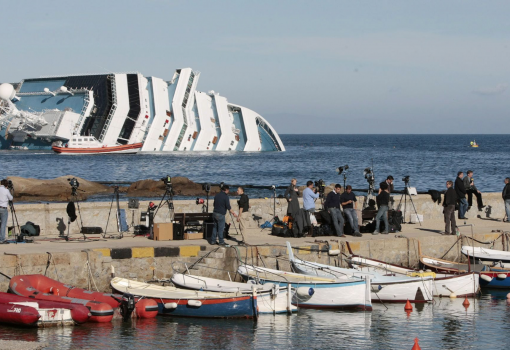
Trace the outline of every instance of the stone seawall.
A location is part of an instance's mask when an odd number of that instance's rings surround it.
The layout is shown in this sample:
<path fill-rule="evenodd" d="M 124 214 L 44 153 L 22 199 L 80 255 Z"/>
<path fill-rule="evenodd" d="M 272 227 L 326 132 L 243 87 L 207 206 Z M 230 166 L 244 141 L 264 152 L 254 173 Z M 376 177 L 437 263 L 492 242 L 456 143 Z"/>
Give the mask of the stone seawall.
<path fill-rule="evenodd" d="M 44 274 L 51 278 L 78 287 L 106 292 L 110 290 L 110 282 L 113 271 L 116 276 L 142 281 L 169 280 L 175 271 L 183 272 L 188 271 L 192 274 L 229 280 L 241 280 L 235 271 L 241 261 L 250 264 L 290 271 L 286 246 L 278 245 L 238 246 L 227 248 L 212 246 L 189 245 L 185 246 L 145 247 L 88 249 L 66 252 L 19 254 L 8 254 L 0 255 L 0 271 L 4 274 L 10 276 L 22 274 Z M 414 267 L 419 267 L 418 244 L 420 243 L 423 254 L 455 261 L 465 260 L 460 251 L 461 246 L 467 244 L 471 245 L 472 241 L 464 236 L 428 236 L 417 238 L 389 238 L 382 240 L 357 240 L 349 243 L 353 253 L 399 265 Z M 294 253 L 305 260 L 338 266 L 347 266 L 344 259 L 349 253 L 345 241 L 336 242 L 330 241 L 294 246 Z M 477 240 L 484 242 L 494 241 L 493 249 L 504 249 L 500 233 L 474 234 Z M 0 291 L 8 290 L 8 279 L 0 275 Z M 340 255 L 331 256 L 327 253 L 331 249 L 340 249 Z"/>
<path fill-rule="evenodd" d="M 14 204 L 20 226 L 27 221 L 31 221 L 41 226 L 41 235 L 62 235 L 67 232 L 68 217 L 66 211 L 67 203 L 42 203 L 38 204 Z M 105 229 L 112 202 L 81 202 L 79 205 L 83 226 L 98 226 Z M 442 206 L 434 203 L 429 195 L 412 196 L 412 203 L 407 198 L 406 209 L 406 221 L 408 221 L 410 214 L 414 212 L 413 203 L 418 214 L 423 215 L 425 224 L 427 220 L 443 220 Z M 267 220 L 271 220 L 273 216 L 273 199 L 251 199 L 248 224 L 248 228 L 255 228 Z M 485 205 L 492 207 L 490 217 L 503 218 L 505 214 L 504 205 L 500 193 L 483 193 Z M 120 202 L 120 208 L 125 209 L 128 225 L 139 225 L 141 211 L 147 211 L 148 201 L 140 202 L 139 209 L 128 209 L 127 202 Z M 175 200 L 174 204 L 176 213 L 182 212 L 191 213 L 202 211 L 202 205 L 196 205 L 194 200 Z M 287 209 L 286 199 L 276 199 L 276 216 L 283 217 Z M 155 222 L 166 222 L 169 218 L 169 209 L 164 206 L 158 212 Z M 108 225 L 107 232 L 116 232 L 117 228 L 114 203 Z M 485 211 L 479 213 L 474 206 L 466 215 L 469 218 L 474 218 L 478 215 L 486 217 Z M 70 226 L 70 234 L 79 233 L 78 223 L 74 222 Z M 398 206 L 401 196 L 394 195 L 394 207 Z M 237 200 L 231 199 L 232 208 L 237 209 Z M 212 211 L 213 200 L 211 198 L 208 210 Z M 363 201 L 363 197 L 358 197 L 358 202 L 360 206 Z M 154 200 L 155 204 L 159 204 L 159 200 Z M 321 203 L 317 202 L 317 210 Z M 12 224 L 11 217 L 8 225 Z M 231 219 L 227 215 L 227 222 Z M 77 222 L 81 221 L 79 215 Z M 402 211 L 404 204 L 402 200 Z"/>

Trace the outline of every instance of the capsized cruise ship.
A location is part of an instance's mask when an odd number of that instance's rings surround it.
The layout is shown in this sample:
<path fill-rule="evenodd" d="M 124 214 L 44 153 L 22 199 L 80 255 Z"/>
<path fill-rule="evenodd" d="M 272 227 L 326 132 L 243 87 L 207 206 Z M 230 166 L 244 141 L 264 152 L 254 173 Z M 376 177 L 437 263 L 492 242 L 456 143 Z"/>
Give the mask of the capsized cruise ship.
<path fill-rule="evenodd" d="M 285 151 L 285 147 L 275 129 L 261 116 L 253 110 L 228 102 L 226 98 L 213 91 L 205 93 L 195 90 L 201 73 L 188 68 L 177 69 L 169 82 L 155 77 L 145 77 L 139 73 L 66 76 L 26 79 L 17 84 L 0 84 L 0 140 L 2 149 L 70 149 L 129 149 L 142 152 L 199 151 Z"/>

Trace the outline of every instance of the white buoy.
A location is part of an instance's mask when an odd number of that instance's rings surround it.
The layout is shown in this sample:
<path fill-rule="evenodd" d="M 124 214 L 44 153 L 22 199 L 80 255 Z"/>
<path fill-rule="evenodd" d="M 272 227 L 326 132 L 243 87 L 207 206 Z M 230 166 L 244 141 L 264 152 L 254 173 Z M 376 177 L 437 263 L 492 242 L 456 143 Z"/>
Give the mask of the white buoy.
<path fill-rule="evenodd" d="M 302 299 L 309 299 L 313 296 L 314 292 L 315 292 L 313 288 L 305 287 L 299 287 L 296 292 L 299 298 Z"/>
<path fill-rule="evenodd" d="M 188 300 L 188 305 L 191 306 L 196 307 L 200 307 L 202 305 L 201 301 L 195 300 Z"/>
<path fill-rule="evenodd" d="M 492 281 L 492 277 L 489 276 L 484 274 L 480 274 L 480 278 L 484 280 L 485 281 L 490 283 Z"/>
<path fill-rule="evenodd" d="M 5 101 L 9 101 L 13 99 L 15 96 L 15 91 L 14 87 L 10 84 L 6 83 L 4 83 L 0 85 L 0 99 Z"/>
<path fill-rule="evenodd" d="M 172 302 L 170 303 L 165 303 L 164 305 L 165 309 L 176 309 L 178 304 L 176 302 Z"/>
<path fill-rule="evenodd" d="M 328 253 L 330 256 L 338 256 L 340 254 L 340 250 L 338 249 L 334 249 L 336 250 L 329 250 Z"/>
<path fill-rule="evenodd" d="M 452 299 L 458 298 L 457 297 L 457 295 L 455 293 L 451 293 L 449 297 Z"/>
<path fill-rule="evenodd" d="M 499 273 L 501 274 L 497 274 L 497 278 L 500 279 L 506 279 L 507 277 L 507 275 L 503 273 Z"/>

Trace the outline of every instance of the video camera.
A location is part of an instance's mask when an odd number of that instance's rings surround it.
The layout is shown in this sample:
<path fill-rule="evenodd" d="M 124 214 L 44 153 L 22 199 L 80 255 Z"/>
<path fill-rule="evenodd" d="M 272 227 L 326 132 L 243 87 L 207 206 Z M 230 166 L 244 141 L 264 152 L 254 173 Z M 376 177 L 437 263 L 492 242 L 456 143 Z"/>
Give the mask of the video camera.
<path fill-rule="evenodd" d="M 406 184 L 409 183 L 410 179 L 410 176 L 408 175 L 404 177 L 403 176 L 402 181 L 406 183 Z"/>
<path fill-rule="evenodd" d="M 15 191 L 14 190 L 13 182 L 11 180 L 7 180 L 7 189 L 11 191 Z"/>
<path fill-rule="evenodd" d="M 271 185 L 271 190 L 274 191 L 276 190 L 276 186 L 275 185 Z"/>
<path fill-rule="evenodd" d="M 314 186 L 318 188 L 318 192 L 321 194 L 323 194 L 325 191 L 325 184 L 324 180 L 320 179 L 319 180 L 314 182 Z"/>
<path fill-rule="evenodd" d="M 161 178 L 161 181 L 163 181 L 167 189 L 171 189 L 172 187 L 172 183 L 171 181 L 172 179 L 170 175 L 166 175 L 168 176 Z"/>
<path fill-rule="evenodd" d="M 79 185 L 79 183 L 77 179 L 75 178 L 68 178 L 67 180 L 72 188 L 74 189 L 78 189 Z"/>
<path fill-rule="evenodd" d="M 337 171 L 338 175 L 340 175 L 345 171 L 346 171 L 350 168 L 349 167 L 346 163 L 346 165 L 338 167 L 337 169 L 336 167 L 336 173 Z"/>
<path fill-rule="evenodd" d="M 205 183 L 207 184 L 202 184 L 202 190 L 203 190 L 208 193 L 211 191 L 211 184 L 209 183 Z"/>
<path fill-rule="evenodd" d="M 373 184 L 375 180 L 374 175 L 372 170 L 373 169 L 369 167 L 364 169 L 364 176 L 368 183 L 371 185 Z"/>

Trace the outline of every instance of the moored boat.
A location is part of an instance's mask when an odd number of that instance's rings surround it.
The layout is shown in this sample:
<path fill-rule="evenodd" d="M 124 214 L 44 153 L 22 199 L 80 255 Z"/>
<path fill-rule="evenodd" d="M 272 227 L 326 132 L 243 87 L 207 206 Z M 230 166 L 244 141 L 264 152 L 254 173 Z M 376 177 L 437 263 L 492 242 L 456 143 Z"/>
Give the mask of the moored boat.
<path fill-rule="evenodd" d="M 8 293 L 0 292 L 0 304 L 15 304 L 32 303 L 36 302 L 39 308 L 46 310 L 69 310 L 72 323 L 80 324 L 88 321 L 91 315 L 90 311 L 86 306 L 77 304 L 72 304 L 60 302 L 41 300 L 34 300 L 34 299 Z M 62 316 L 64 312 L 60 313 L 57 315 L 52 312 L 47 312 L 47 316 L 41 314 L 42 320 L 39 321 L 54 319 L 59 316 L 61 322 L 65 321 Z"/>
<path fill-rule="evenodd" d="M 110 322 L 114 316 L 115 312 L 121 307 L 123 296 L 106 293 L 94 292 L 64 284 L 42 275 L 19 275 L 11 278 L 9 288 L 12 293 L 37 300 L 44 300 L 75 304 L 81 304 L 89 308 L 91 315 L 90 322 Z M 135 300 L 133 316 L 141 318 L 154 318 L 157 314 L 157 305 L 153 300 L 145 299 Z"/>
<path fill-rule="evenodd" d="M 0 304 L 0 323 L 11 325 L 33 326 L 37 326 L 38 321 L 41 317 L 38 310 L 33 307 L 24 305 L 8 304 Z"/>
<path fill-rule="evenodd" d="M 506 251 L 496 250 L 479 247 L 466 246 L 462 246 L 461 251 L 464 255 L 472 260 L 474 259 L 476 263 L 480 262 L 485 265 L 493 265 L 495 262 L 499 266 L 503 268 L 510 268 L 510 252 Z"/>
<path fill-rule="evenodd" d="M 253 296 L 240 293 L 225 293 L 190 290 L 167 286 L 160 286 L 122 278 L 116 277 L 111 280 L 111 285 L 114 290 L 123 293 L 129 293 L 140 297 L 149 298 L 156 301 L 158 305 L 158 314 L 163 315 L 190 317 L 213 318 L 258 318 L 256 291 Z"/>
<path fill-rule="evenodd" d="M 336 278 L 346 276 L 361 278 L 369 278 L 371 281 L 371 296 L 372 302 L 401 302 L 405 303 L 408 300 L 414 303 L 424 303 L 433 300 L 433 280 L 431 276 L 420 277 L 398 276 L 385 276 L 376 271 L 369 271 L 365 272 L 354 269 L 348 269 L 312 262 L 306 261 L 294 256 L 291 245 L 287 241 L 287 248 L 291 265 L 296 272 L 312 276 Z"/>
<path fill-rule="evenodd" d="M 52 150 L 56 153 L 61 154 L 95 154 L 118 153 L 131 154 L 136 153 L 143 147 L 143 143 L 128 144 L 124 145 L 106 146 L 102 146 L 91 143 L 89 145 L 77 147 L 73 147 L 73 143 L 69 143 L 68 147 L 52 146 Z M 88 139 L 86 136 L 82 139 Z"/>
<path fill-rule="evenodd" d="M 257 290 L 257 303 L 260 314 L 292 313 L 297 311 L 297 307 L 291 304 L 293 291 L 289 288 L 278 287 L 274 285 L 268 284 L 244 283 L 220 280 L 219 279 L 209 278 L 187 274 L 181 274 L 175 273 L 172 277 L 172 282 L 178 287 L 189 289 L 216 292 L 229 292 L 247 294 L 252 294 L 254 289 Z"/>
<path fill-rule="evenodd" d="M 285 286 L 290 285 L 297 289 L 293 297 L 292 303 L 302 308 L 339 309 L 350 309 L 372 311 L 371 294 L 371 286 L 369 278 L 363 279 L 346 277 L 343 279 L 336 279 L 312 276 L 275 270 L 261 267 L 243 265 L 238 268 L 238 271 L 245 280 L 252 279 L 262 284 L 271 283 L 280 286 Z"/>
<path fill-rule="evenodd" d="M 433 284 L 433 295 L 438 297 L 456 295 L 457 297 L 474 296 L 478 294 L 480 286 L 479 276 L 475 271 L 468 272 L 468 268 L 464 269 L 457 269 L 458 264 L 444 260 L 439 261 L 422 255 L 420 245 L 419 249 L 420 263 L 427 269 L 433 271 L 420 271 L 374 259 L 367 258 L 359 255 L 354 255 L 349 245 L 348 246 L 351 255 L 348 260 L 351 266 L 361 271 L 376 271 L 384 275 L 421 276 L 430 276 L 434 279 Z"/>

